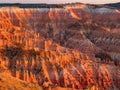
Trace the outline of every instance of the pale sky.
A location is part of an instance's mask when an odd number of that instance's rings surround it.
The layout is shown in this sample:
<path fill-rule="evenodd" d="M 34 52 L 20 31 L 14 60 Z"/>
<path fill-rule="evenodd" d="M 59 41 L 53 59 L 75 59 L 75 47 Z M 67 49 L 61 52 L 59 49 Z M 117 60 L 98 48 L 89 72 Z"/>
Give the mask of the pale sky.
<path fill-rule="evenodd" d="M 0 0 L 0 3 L 55 3 L 53 4 L 58 3 L 65 3 L 78 2 L 86 3 L 99 4 L 111 3 L 120 2 L 120 0 Z"/>

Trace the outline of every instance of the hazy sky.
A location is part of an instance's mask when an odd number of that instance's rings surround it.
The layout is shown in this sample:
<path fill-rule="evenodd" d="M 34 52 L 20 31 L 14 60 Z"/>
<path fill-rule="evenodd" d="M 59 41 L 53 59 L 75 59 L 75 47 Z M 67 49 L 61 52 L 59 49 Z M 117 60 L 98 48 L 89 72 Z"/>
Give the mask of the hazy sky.
<path fill-rule="evenodd" d="M 64 3 L 77 2 L 90 3 L 96 3 L 94 4 L 103 3 L 109 3 L 120 2 L 120 0 L 0 0 L 0 3 Z"/>

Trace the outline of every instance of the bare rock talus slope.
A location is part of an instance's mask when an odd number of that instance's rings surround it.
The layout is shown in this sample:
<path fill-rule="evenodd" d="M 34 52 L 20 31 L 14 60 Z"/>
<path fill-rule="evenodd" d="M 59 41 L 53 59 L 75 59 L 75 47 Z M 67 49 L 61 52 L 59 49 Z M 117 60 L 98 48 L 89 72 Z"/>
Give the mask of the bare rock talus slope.
<path fill-rule="evenodd" d="M 44 90 L 38 85 L 36 85 L 29 83 L 26 82 L 15 78 L 10 76 L 9 74 L 5 73 L 0 73 L 0 90 Z"/>
<path fill-rule="evenodd" d="M 28 8 L 8 7 L 4 7 L 0 8 L 0 66 L 1 72 L 9 72 L 13 76 L 28 82 L 36 83 L 44 87 L 50 87 L 54 89 L 57 87 L 78 89 L 78 90 L 82 89 L 109 90 L 119 90 L 120 80 L 120 59 L 119 61 L 120 53 L 120 23 L 120 12 L 118 9 L 102 6 L 96 7 L 91 5 L 79 4 L 67 4 L 62 6 L 64 8 Z"/>

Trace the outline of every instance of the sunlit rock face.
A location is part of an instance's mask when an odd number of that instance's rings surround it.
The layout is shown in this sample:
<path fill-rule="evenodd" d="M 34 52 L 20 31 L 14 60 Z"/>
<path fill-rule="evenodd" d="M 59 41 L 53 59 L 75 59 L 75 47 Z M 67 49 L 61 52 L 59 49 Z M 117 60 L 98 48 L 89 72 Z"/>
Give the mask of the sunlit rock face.
<path fill-rule="evenodd" d="M 77 89 L 106 90 L 119 90 L 120 80 L 120 64 L 119 60 L 120 56 L 120 23 L 119 25 L 120 19 L 120 15 L 119 10 L 104 7 L 94 8 L 84 4 L 72 4 L 70 5 L 64 5 L 64 8 L 28 8 L 6 7 L 0 8 L 0 66 L 1 72 L 7 71 L 13 76 L 28 82 L 37 83 L 41 86 L 47 87 L 49 86 L 53 88 L 58 87 L 70 88 Z"/>

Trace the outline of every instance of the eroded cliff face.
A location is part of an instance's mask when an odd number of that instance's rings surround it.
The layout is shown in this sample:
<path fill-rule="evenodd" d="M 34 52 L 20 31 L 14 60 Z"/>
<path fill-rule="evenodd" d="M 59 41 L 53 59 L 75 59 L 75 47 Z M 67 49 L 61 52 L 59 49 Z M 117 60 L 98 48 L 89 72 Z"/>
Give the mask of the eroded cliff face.
<path fill-rule="evenodd" d="M 0 58 L 0 66 L 1 72 L 7 71 L 13 76 L 28 82 L 37 83 L 41 86 L 47 87 L 50 86 L 54 88 L 58 86 L 71 88 L 78 89 L 108 90 L 111 89 L 119 90 L 120 80 L 119 53 L 120 55 L 119 46 L 120 42 L 119 37 L 119 23 L 120 15 L 119 10 L 114 9 L 98 8 L 92 8 L 86 5 L 82 4 L 76 5 L 67 5 L 62 8 L 42 8 L 44 9 L 32 8 L 26 9 L 13 7 L 7 8 L 0 8 L 0 53 L 1 51 Z"/>

